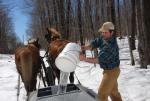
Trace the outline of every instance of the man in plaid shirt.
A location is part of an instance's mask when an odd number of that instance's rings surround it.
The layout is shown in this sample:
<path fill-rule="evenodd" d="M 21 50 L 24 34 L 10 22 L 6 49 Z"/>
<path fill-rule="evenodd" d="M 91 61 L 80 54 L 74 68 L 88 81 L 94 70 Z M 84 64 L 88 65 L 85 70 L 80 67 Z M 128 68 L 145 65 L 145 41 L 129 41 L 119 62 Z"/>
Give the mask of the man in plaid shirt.
<path fill-rule="evenodd" d="M 118 84 L 117 80 L 119 76 L 120 72 L 120 68 L 119 67 L 120 63 L 119 56 L 119 50 L 117 42 L 114 31 L 115 30 L 114 26 L 112 22 L 105 22 L 99 30 L 101 33 L 100 37 L 99 37 L 94 40 L 93 39 L 89 45 L 82 46 L 82 50 L 86 50 L 90 49 L 91 50 L 95 48 L 99 48 L 100 52 L 99 53 L 98 58 L 86 58 L 85 55 L 80 55 L 80 59 L 81 61 L 85 61 L 91 63 L 99 63 L 101 68 L 104 70 L 103 73 L 103 77 L 101 83 L 99 87 L 98 93 L 98 97 L 100 101 L 108 101 L 108 96 L 110 96 L 111 100 L 114 101 L 122 101 L 121 95 L 120 94 L 118 90 Z"/>

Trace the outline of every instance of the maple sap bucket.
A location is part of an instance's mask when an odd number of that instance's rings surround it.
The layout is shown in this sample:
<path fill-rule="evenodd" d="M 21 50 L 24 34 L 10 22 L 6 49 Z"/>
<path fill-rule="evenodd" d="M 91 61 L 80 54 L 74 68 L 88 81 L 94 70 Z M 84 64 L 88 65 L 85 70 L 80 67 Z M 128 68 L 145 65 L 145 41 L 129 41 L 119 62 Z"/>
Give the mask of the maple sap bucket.
<path fill-rule="evenodd" d="M 62 71 L 65 72 L 72 72 L 76 69 L 76 65 L 78 64 L 80 60 L 79 59 L 79 54 L 81 50 L 81 48 L 78 44 L 74 43 L 68 43 L 62 51 L 58 56 L 55 61 L 55 64 L 57 67 L 58 68 Z"/>

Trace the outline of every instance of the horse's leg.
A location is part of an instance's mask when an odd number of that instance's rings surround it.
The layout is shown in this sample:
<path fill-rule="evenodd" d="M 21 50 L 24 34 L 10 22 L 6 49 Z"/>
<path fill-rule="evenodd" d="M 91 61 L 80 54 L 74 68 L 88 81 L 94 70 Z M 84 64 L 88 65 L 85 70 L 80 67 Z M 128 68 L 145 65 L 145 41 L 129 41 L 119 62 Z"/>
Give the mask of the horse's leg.
<path fill-rule="evenodd" d="M 71 72 L 69 77 L 70 83 L 74 83 L 74 72 Z"/>
<path fill-rule="evenodd" d="M 18 74 L 18 82 L 17 95 L 17 101 L 19 101 L 20 89 L 20 74 Z"/>
<path fill-rule="evenodd" d="M 36 70 L 33 70 L 34 73 L 33 74 L 32 79 L 30 85 L 31 90 L 36 90 L 36 85 L 37 81 L 36 77 L 37 79 L 37 74 Z M 33 68 L 34 68 L 34 67 L 33 66 Z"/>
<path fill-rule="evenodd" d="M 55 80 L 56 76 L 54 74 L 54 70 L 50 67 L 47 68 L 48 81 L 48 85 L 51 86 L 55 85 Z"/>
<path fill-rule="evenodd" d="M 28 92 L 33 90 L 32 89 L 30 86 L 31 81 L 32 77 L 32 55 L 28 52 L 23 52 L 21 55 L 21 69 L 22 73 L 21 71 L 23 80 L 25 87 L 25 88 L 27 92 L 28 94 Z"/>
<path fill-rule="evenodd" d="M 27 95 L 26 101 L 29 101 L 29 95 Z"/>
<path fill-rule="evenodd" d="M 55 59 L 52 59 L 51 63 L 52 69 L 55 79 L 54 80 L 57 78 L 58 82 L 59 85 L 60 75 L 60 70 L 56 67 L 55 63 Z"/>
<path fill-rule="evenodd" d="M 60 77 L 60 70 L 56 67 L 55 66 L 55 71 L 58 82 L 59 85 Z"/>

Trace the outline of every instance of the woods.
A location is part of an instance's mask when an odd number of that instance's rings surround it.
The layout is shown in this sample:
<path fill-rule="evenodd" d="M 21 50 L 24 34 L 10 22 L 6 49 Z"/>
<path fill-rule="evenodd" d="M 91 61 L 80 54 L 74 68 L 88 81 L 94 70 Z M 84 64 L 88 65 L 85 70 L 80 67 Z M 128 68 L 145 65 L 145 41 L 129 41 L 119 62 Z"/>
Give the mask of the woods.
<path fill-rule="evenodd" d="M 149 42 L 150 37 L 149 32 L 150 34 L 150 15 L 148 11 L 149 9 L 150 1 L 146 0 L 24 0 L 24 8 L 28 8 L 27 12 L 30 16 L 30 22 L 28 25 L 27 35 L 31 37 L 39 37 L 42 48 L 47 48 L 47 43 L 44 36 L 47 32 L 46 29 L 48 27 L 52 27 L 57 29 L 61 34 L 63 39 L 70 40 L 76 42 L 80 42 L 82 46 L 86 42 L 98 36 L 99 36 L 98 30 L 101 25 L 106 21 L 112 21 L 116 26 L 116 35 L 121 39 L 126 36 L 128 37 L 129 46 L 130 48 L 131 64 L 134 65 L 135 63 L 133 53 L 133 49 L 137 48 L 139 52 L 140 62 L 141 68 L 146 68 L 150 63 L 150 55 L 146 53 L 150 52 L 150 40 Z M 12 21 L 11 17 L 9 17 L 9 10 L 6 10 L 6 6 L 4 6 L 0 1 L 0 19 L 1 17 L 0 24 L 0 53 L 5 52 L 5 50 L 14 49 L 17 45 L 17 39 L 14 32 Z M 135 47 L 135 39 L 139 40 L 138 41 L 138 47 Z"/>
<path fill-rule="evenodd" d="M 13 53 L 14 51 L 17 46 L 18 45 L 20 44 L 19 41 L 18 41 L 13 28 L 14 27 L 12 21 L 11 17 L 9 15 L 10 9 L 8 7 L 7 8 L 5 4 L 4 6 L 0 0 L 0 53 Z"/>

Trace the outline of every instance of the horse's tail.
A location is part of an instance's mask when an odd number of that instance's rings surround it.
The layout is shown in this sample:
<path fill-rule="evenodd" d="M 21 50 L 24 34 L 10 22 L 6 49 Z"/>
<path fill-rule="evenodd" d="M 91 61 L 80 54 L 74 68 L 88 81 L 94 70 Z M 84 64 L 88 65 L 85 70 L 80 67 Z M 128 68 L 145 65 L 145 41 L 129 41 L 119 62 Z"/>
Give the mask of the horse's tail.
<path fill-rule="evenodd" d="M 22 78 L 25 86 L 26 92 L 27 90 L 27 94 L 31 89 L 31 85 L 30 87 L 31 84 L 32 76 L 32 64 L 33 66 L 32 62 L 33 62 L 32 58 L 32 54 L 28 51 L 25 51 L 21 54 L 20 59 L 21 57 L 21 64 Z"/>

